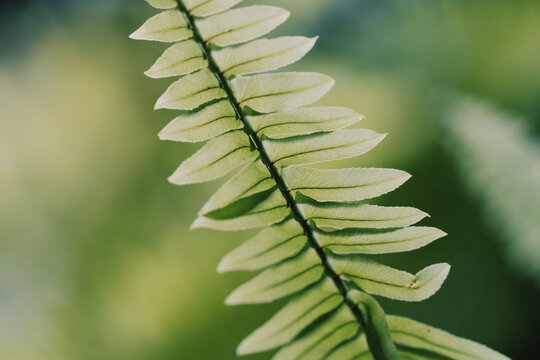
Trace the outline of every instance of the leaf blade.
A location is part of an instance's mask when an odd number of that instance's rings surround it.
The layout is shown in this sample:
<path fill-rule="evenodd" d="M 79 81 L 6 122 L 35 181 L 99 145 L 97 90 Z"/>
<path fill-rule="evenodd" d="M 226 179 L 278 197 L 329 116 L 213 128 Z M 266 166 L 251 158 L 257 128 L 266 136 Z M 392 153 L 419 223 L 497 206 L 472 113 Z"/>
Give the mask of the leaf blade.
<path fill-rule="evenodd" d="M 241 129 L 243 126 L 242 122 L 237 118 L 233 108 L 227 100 L 223 100 L 207 106 L 197 112 L 185 113 L 178 116 L 163 128 L 158 135 L 161 140 L 166 140 L 184 142 L 200 142 L 208 140 L 233 130 Z"/>
<path fill-rule="evenodd" d="M 258 270 L 276 264 L 299 253 L 306 246 L 307 239 L 303 233 L 302 227 L 292 218 L 283 222 L 264 229 L 255 236 L 224 256 L 218 266 L 218 272 L 222 273 L 228 271 L 251 270 L 249 271 Z"/>
<path fill-rule="evenodd" d="M 339 344 L 357 335 L 361 327 L 350 311 L 346 306 L 342 306 L 329 318 L 318 326 L 305 336 L 284 347 L 274 356 L 273 360 L 286 360 L 290 359 L 303 360 L 322 360 Z"/>
<path fill-rule="evenodd" d="M 146 2 L 155 8 L 162 9 L 169 9 L 174 8 L 178 5 L 177 4 L 176 0 L 145 0 Z"/>
<path fill-rule="evenodd" d="M 155 109 L 188 110 L 193 110 L 204 104 L 211 102 L 211 101 L 227 97 L 226 93 L 220 86 L 218 80 L 209 69 L 205 68 L 192 74 L 183 77 L 171 84 L 165 92 L 158 99 L 155 105 Z"/>
<path fill-rule="evenodd" d="M 268 113 L 296 108 L 301 106 L 308 105 L 316 101 L 326 94 L 334 84 L 334 80 L 327 76 L 319 73 L 299 72 L 284 72 L 280 73 L 262 74 L 250 76 L 240 76 L 235 78 L 230 81 L 230 85 L 240 105 L 244 107 L 248 107 L 260 113 Z"/>
<path fill-rule="evenodd" d="M 222 135 L 210 141 L 194 154 L 183 162 L 169 178 L 170 182 L 177 185 L 189 184 L 210 181 L 222 177 L 235 168 L 247 162 L 253 161 L 256 155 L 251 151 L 249 141 L 243 132 L 239 131 L 234 131 Z"/>
<path fill-rule="evenodd" d="M 363 117 L 352 110 L 344 107 L 318 106 L 316 107 L 307 107 L 283 111 L 266 115 L 252 116 L 248 116 L 246 119 L 256 133 L 272 139 L 279 139 L 299 135 L 305 135 L 342 129 L 360 121 Z"/>
<path fill-rule="evenodd" d="M 417 227 L 407 227 L 386 232 L 371 232 L 363 230 L 354 230 L 350 229 L 346 230 L 328 232 L 316 231 L 315 236 L 317 240 L 322 247 L 328 249 L 336 254 L 377 254 L 401 252 L 410 251 L 425 246 L 434 241 L 446 235 L 447 234 L 436 228 L 415 226 Z"/>
<path fill-rule="evenodd" d="M 437 292 L 446 278 L 450 269 L 450 265 L 443 263 L 431 265 L 421 270 L 415 275 L 403 271 L 397 270 L 369 259 L 360 257 L 340 257 L 330 256 L 329 261 L 338 274 L 347 278 L 354 282 L 359 288 L 368 293 L 398 300 L 407 301 L 421 301 L 430 297 Z"/>
<path fill-rule="evenodd" d="M 300 191 L 303 194 L 315 200 L 324 202 L 337 201 L 359 201 L 379 196 L 389 192 L 400 186 L 411 176 L 402 170 L 388 169 L 364 168 L 332 169 L 318 169 L 301 166 L 285 167 L 281 172 L 285 182 L 290 190 L 294 192 Z"/>
<path fill-rule="evenodd" d="M 176 10 L 166 10 L 150 18 L 140 27 L 132 33 L 129 37 L 133 39 L 164 42 L 175 42 L 184 40 L 192 37 L 192 31 L 187 28 L 187 24 L 184 18 L 180 12 Z"/>
<path fill-rule="evenodd" d="M 453 335 L 447 332 L 431 326 L 404 317 L 390 315 L 386 318 L 394 339 L 397 344 L 405 345 L 412 348 L 425 350 L 457 360 L 468 360 L 472 359 L 483 360 L 509 360 L 509 358 L 496 351 L 476 342 Z"/>
<path fill-rule="evenodd" d="M 290 214 L 290 210 L 287 206 L 287 204 L 280 191 L 276 189 L 270 194 L 266 200 L 262 201 L 250 210 L 240 215 L 230 218 L 213 218 L 208 215 L 198 217 L 191 226 L 191 229 L 204 228 L 208 228 L 225 231 L 230 231 L 251 229 L 274 224 L 280 222 Z"/>
<path fill-rule="evenodd" d="M 243 198 L 268 190 L 276 185 L 268 172 L 264 164 L 258 159 L 248 164 L 234 176 L 218 189 L 207 202 L 199 212 L 198 215 L 204 215 L 210 212 L 224 207 Z"/>
<path fill-rule="evenodd" d="M 206 17 L 217 13 L 222 12 L 232 7 L 237 4 L 243 0 L 183 0 L 184 4 L 189 12 L 196 17 Z"/>
<path fill-rule="evenodd" d="M 370 130 L 362 129 L 352 129 L 348 130 L 338 130 L 334 132 L 293 137 L 284 139 L 269 139 L 263 140 L 263 144 L 271 159 L 276 165 L 283 166 L 315 163 L 350 158 L 363 154 L 375 147 L 386 136 Z"/>
<path fill-rule="evenodd" d="M 412 225 L 427 216 L 427 214 L 417 209 L 410 207 L 386 207 L 374 205 L 349 203 L 327 203 L 307 204 L 298 204 L 299 209 L 307 220 L 312 221 L 316 226 L 321 228 L 340 229 L 357 228 L 374 229 L 397 228 Z"/>
<path fill-rule="evenodd" d="M 356 337 L 357 338 L 352 339 L 333 350 L 325 360 L 373 360 L 373 357 L 369 348 L 366 337 L 364 333 L 363 333 Z"/>
<path fill-rule="evenodd" d="M 216 51 L 212 51 L 212 56 L 223 73 L 227 77 L 234 75 L 236 76 L 274 70 L 293 63 L 301 59 L 314 45 L 317 38 L 308 38 L 299 36 L 291 37 L 290 36 L 271 39 L 261 39 L 252 41 L 236 47 L 228 47 Z"/>
<path fill-rule="evenodd" d="M 195 21 L 197 27 L 201 35 L 206 42 L 221 47 L 223 47 L 248 41 L 263 35 L 271 31 L 285 21 L 290 15 L 288 11 L 278 7 L 262 5 L 253 5 L 248 7 L 233 9 L 204 19 L 200 19 Z"/>
<path fill-rule="evenodd" d="M 297 292 L 318 281 L 321 277 L 323 273 L 323 268 L 319 258 L 312 249 L 308 249 L 297 256 L 264 271 L 251 280 L 245 283 L 232 292 L 226 299 L 226 304 L 231 305 L 254 303 L 267 303 Z"/>
<path fill-rule="evenodd" d="M 317 319 L 338 307 L 343 302 L 343 298 L 339 293 L 330 279 L 326 278 L 325 280 L 307 289 L 304 293 L 293 299 L 264 324 L 252 333 L 237 347 L 237 355 L 243 355 L 270 350 L 288 343 L 292 341 L 299 333 Z"/>
<path fill-rule="evenodd" d="M 168 48 L 144 74 L 152 78 L 161 78 L 191 74 L 192 73 L 208 66 L 208 62 L 204 57 L 197 43 L 191 40 L 186 40 L 175 44 Z"/>

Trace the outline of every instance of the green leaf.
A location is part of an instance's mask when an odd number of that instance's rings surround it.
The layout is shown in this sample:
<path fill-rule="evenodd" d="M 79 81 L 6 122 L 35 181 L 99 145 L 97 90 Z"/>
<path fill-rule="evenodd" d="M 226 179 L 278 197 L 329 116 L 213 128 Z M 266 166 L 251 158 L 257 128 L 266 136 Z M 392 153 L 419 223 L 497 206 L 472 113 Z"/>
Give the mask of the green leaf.
<path fill-rule="evenodd" d="M 229 253 L 223 258 L 218 266 L 218 272 L 245 270 L 259 270 L 278 263 L 282 261 L 298 254 L 306 245 L 307 239 L 300 224 L 295 219 L 290 219 L 283 222 L 264 229 L 254 237 L 244 243 L 240 246 Z"/>
<path fill-rule="evenodd" d="M 378 360 L 399 360 L 398 351 L 393 341 L 386 321 L 386 317 L 382 308 L 374 298 L 363 292 L 353 289 L 348 293 L 348 297 L 356 304 L 361 312 L 365 323 L 364 325 L 368 343 L 374 358 Z"/>
<path fill-rule="evenodd" d="M 208 201 L 199 212 L 198 215 L 204 215 L 208 213 L 227 206 L 234 202 L 239 200 L 267 190 L 276 186 L 275 182 L 271 177 L 265 165 L 259 159 L 247 165 L 239 172 L 218 189 L 218 190 Z"/>
<path fill-rule="evenodd" d="M 342 107 L 336 107 L 323 106 L 319 107 L 310 107 L 288 110 L 272 114 L 256 116 L 247 116 L 247 120 L 255 132 L 268 138 L 277 139 L 289 137 L 296 135 L 304 135 L 341 129 L 349 126 L 361 120 L 362 116 L 350 109 Z"/>
<path fill-rule="evenodd" d="M 200 17 L 204 17 L 224 11 L 232 7 L 242 0 L 182 0 L 187 9 L 193 16 Z"/>
<path fill-rule="evenodd" d="M 455 360 L 468 360 L 472 359 L 483 360 L 509 360 L 509 358 L 481 344 L 456 336 L 444 331 L 404 317 L 396 316 L 387 316 L 388 324 L 394 340 L 399 346 L 401 345 L 409 348 L 423 350 Z"/>
<path fill-rule="evenodd" d="M 327 277 L 325 280 L 309 288 L 292 300 L 279 311 L 272 318 L 242 341 L 237 350 L 237 354 L 244 355 L 269 350 L 281 346 L 290 342 L 303 330 L 317 319 L 335 309 L 343 302 L 343 298 L 331 280 Z"/>
<path fill-rule="evenodd" d="M 244 107 L 248 107 L 260 113 L 268 113 L 291 109 L 310 104 L 316 101 L 326 94 L 334 84 L 334 80 L 327 76 L 319 73 L 299 72 L 285 72 L 279 73 L 263 74 L 245 77 L 241 76 L 235 78 L 230 81 L 230 85 L 240 105 Z"/>
<path fill-rule="evenodd" d="M 212 51 L 212 56 L 225 76 L 238 75 L 274 70 L 293 63 L 301 59 L 315 44 L 317 38 L 308 38 L 300 36 L 289 36 L 272 39 L 263 39 L 252 41 L 241 46 L 225 48 L 217 51 Z"/>
<path fill-rule="evenodd" d="M 165 42 L 175 42 L 184 40 L 192 37 L 192 31 L 187 28 L 187 24 L 182 14 L 176 10 L 166 10 L 150 18 L 138 29 L 130 35 L 130 38 L 138 40 L 147 40 Z"/>
<path fill-rule="evenodd" d="M 395 228 L 409 226 L 423 219 L 427 214 L 417 209 L 409 207 L 386 207 L 373 205 L 352 203 L 320 203 L 316 204 L 299 204 L 298 206 L 304 216 L 308 221 L 312 221 L 319 227 L 327 227 L 335 229 L 357 228 L 374 229 Z"/>
<path fill-rule="evenodd" d="M 210 70 L 205 68 L 192 74 L 183 77 L 170 85 L 163 95 L 159 97 L 155 105 L 155 109 L 165 109 L 188 110 L 192 110 L 204 104 L 217 99 L 226 98 L 227 96 L 225 92 L 220 86 L 218 80 Z"/>
<path fill-rule="evenodd" d="M 179 185 L 209 181 L 223 176 L 237 167 L 247 162 L 253 161 L 257 154 L 250 150 L 250 144 L 246 135 L 241 131 L 233 131 L 222 135 L 210 141 L 194 154 L 183 162 L 173 174 L 169 177 L 169 181 L 174 184 Z"/>
<path fill-rule="evenodd" d="M 330 232 L 316 231 L 314 235 L 321 246 L 337 254 L 351 254 L 355 253 L 376 254 L 402 252 L 413 250 L 424 246 L 446 235 L 443 231 L 432 227 L 408 227 L 386 232 L 370 232 L 366 230 L 358 230 L 350 229 Z"/>
<path fill-rule="evenodd" d="M 342 306 L 340 309 L 305 336 L 283 348 L 274 356 L 273 360 L 287 360 L 291 359 L 300 360 L 322 360 L 338 345 L 358 334 L 360 326 L 347 306 Z"/>
<path fill-rule="evenodd" d="M 196 20 L 196 25 L 203 39 L 207 42 L 220 47 L 224 47 L 230 45 L 245 42 L 254 39 L 271 31 L 285 21 L 289 16 L 289 12 L 282 8 L 271 6 L 255 5 L 242 8 L 234 9 L 204 19 Z"/>
<path fill-rule="evenodd" d="M 190 229 L 203 228 L 208 228 L 226 231 L 241 230 L 256 228 L 273 224 L 282 220 L 291 214 L 287 204 L 280 191 L 276 189 L 264 200 L 260 202 L 250 210 L 243 214 L 232 218 L 210 217 L 211 213 L 205 216 L 198 217 L 192 225 Z"/>
<path fill-rule="evenodd" d="M 350 130 L 339 130 L 331 133 L 327 133 L 299 136 L 283 139 L 271 139 L 263 140 L 263 144 L 272 161 L 279 166 L 314 163 L 334 160 L 354 157 L 367 152 L 379 143 L 386 136 L 370 130 L 362 129 L 352 129 Z"/>
<path fill-rule="evenodd" d="M 277 186 L 274 186 L 267 190 L 243 197 L 231 203 L 224 207 L 205 214 L 206 217 L 217 220 L 224 220 L 237 218 L 247 214 L 269 199 L 270 195 L 275 193 L 274 197 L 278 198 L 279 190 L 277 190 Z M 287 205 L 284 199 L 278 203 L 285 206 Z M 262 209 L 259 207 L 256 213 L 260 213 Z"/>
<path fill-rule="evenodd" d="M 409 174 L 401 170 L 389 169 L 365 168 L 331 169 L 317 169 L 300 166 L 283 168 L 282 173 L 283 178 L 289 189 L 294 192 L 299 191 L 303 194 L 318 201 L 359 201 L 376 197 L 389 192 L 397 188 L 410 178 Z"/>
<path fill-rule="evenodd" d="M 383 265 L 373 260 L 357 256 L 353 257 L 342 257 L 330 256 L 329 261 L 337 273 L 355 283 L 359 288 L 368 293 L 405 301 L 420 301 L 428 298 L 434 294 L 440 287 L 446 278 L 450 269 L 450 265 L 443 263 L 431 265 L 421 270 L 415 275 Z"/>
<path fill-rule="evenodd" d="M 205 141 L 232 130 L 241 129 L 243 126 L 242 121 L 238 120 L 234 111 L 228 100 L 222 100 L 205 107 L 197 112 L 187 112 L 180 115 L 171 121 L 158 135 L 161 140 L 168 140 L 186 142 L 198 142 Z"/>
<path fill-rule="evenodd" d="M 145 74 L 152 78 L 160 78 L 190 74 L 208 66 L 207 60 L 203 58 L 203 55 L 197 43 L 191 40 L 186 40 L 173 45 L 164 51 L 164 52 Z"/>
<path fill-rule="evenodd" d="M 174 8 L 178 5 L 176 0 L 144 0 L 148 3 L 155 8 L 162 9 L 167 9 Z"/>
<path fill-rule="evenodd" d="M 323 273 L 323 267 L 317 254 L 312 249 L 308 249 L 297 256 L 284 262 L 274 266 L 264 271 L 251 280 L 238 287 L 226 300 L 227 304 L 231 305 L 251 303 L 261 303 L 270 302 L 294 293 L 303 289 L 319 280 Z"/>
<path fill-rule="evenodd" d="M 336 348 L 325 360 L 373 360 L 373 357 L 369 348 L 365 334 L 360 334 L 360 335 Z"/>

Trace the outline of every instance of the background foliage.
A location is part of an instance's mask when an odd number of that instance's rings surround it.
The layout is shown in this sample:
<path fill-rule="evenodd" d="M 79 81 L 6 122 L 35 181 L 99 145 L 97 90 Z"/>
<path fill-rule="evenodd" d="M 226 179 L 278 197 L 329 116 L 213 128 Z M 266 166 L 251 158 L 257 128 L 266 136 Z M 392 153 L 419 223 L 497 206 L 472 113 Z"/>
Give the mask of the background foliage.
<path fill-rule="evenodd" d="M 233 359 L 234 345 L 282 305 L 229 308 L 223 305 L 223 298 L 249 274 L 216 275 L 215 269 L 220 257 L 250 235 L 187 230 L 197 211 L 217 185 L 175 187 L 165 182 L 168 175 L 198 146 L 159 142 L 155 134 L 171 119 L 172 111 L 152 112 L 153 103 L 169 82 L 149 80 L 142 73 L 164 49 L 160 45 L 137 44 L 126 36 L 154 11 L 141 0 L 80 2 L 53 0 L 46 2 L 22 1 L 2 6 L 0 14 L 0 234 L 0 357 L 14 359 Z M 494 183 L 494 172 L 467 177 L 462 169 L 486 169 L 462 160 L 481 159 L 495 164 L 508 143 L 501 141 L 492 159 L 464 154 L 462 149 L 447 145 L 491 137 L 490 130 L 471 129 L 481 133 L 463 140 L 442 121 L 478 116 L 478 112 L 451 112 L 457 98 L 466 97 L 491 111 L 515 114 L 496 117 L 498 122 L 523 123 L 529 134 L 520 148 L 537 149 L 540 142 L 540 44 L 540 4 L 533 0 L 424 1 L 326 0 L 270 1 L 266 4 L 286 6 L 292 13 L 291 19 L 275 34 L 321 35 L 313 52 L 301 63 L 301 70 L 326 72 L 338 81 L 322 104 L 350 106 L 366 116 L 363 126 L 391 135 L 367 155 L 353 161 L 356 165 L 402 168 L 414 175 L 404 187 L 382 198 L 384 204 L 416 206 L 432 214 L 427 224 L 444 229 L 450 236 L 408 255 L 383 256 L 385 262 L 411 272 L 435 261 L 452 263 L 452 272 L 440 292 L 422 304 L 380 300 L 388 314 L 402 314 L 488 345 L 516 359 L 533 358 L 539 310 L 538 272 L 529 271 L 528 258 L 508 254 L 509 243 L 518 244 L 510 232 L 499 228 L 501 211 L 493 211 L 492 204 L 502 203 L 520 207 L 536 205 L 513 197 L 538 199 L 539 185 L 522 187 L 533 194 L 518 193 L 522 163 L 505 161 L 507 181 L 498 189 L 481 194 L 482 184 Z M 529 252 L 540 252 L 538 232 L 527 244 Z M 487 196 L 502 198 L 485 207 Z M 531 160 L 538 169 L 538 158 L 531 149 Z M 483 124 L 491 117 L 481 113 Z"/>

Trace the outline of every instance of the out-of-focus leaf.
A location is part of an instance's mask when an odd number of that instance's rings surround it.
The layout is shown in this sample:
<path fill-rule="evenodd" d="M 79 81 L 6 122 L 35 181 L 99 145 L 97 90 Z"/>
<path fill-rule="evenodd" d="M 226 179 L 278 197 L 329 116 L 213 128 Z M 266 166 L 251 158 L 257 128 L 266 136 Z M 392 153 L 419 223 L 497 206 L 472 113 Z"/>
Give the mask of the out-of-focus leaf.
<path fill-rule="evenodd" d="M 485 209 L 486 222 L 506 241 L 505 255 L 509 256 L 515 265 L 534 278 L 540 286 L 540 144 L 533 134 L 533 129 L 518 117 L 510 115 L 470 99 L 461 99 L 451 103 L 452 107 L 448 111 L 443 125 L 449 135 L 446 147 L 461 171 L 461 176 L 470 187 L 472 195 L 479 198 Z"/>

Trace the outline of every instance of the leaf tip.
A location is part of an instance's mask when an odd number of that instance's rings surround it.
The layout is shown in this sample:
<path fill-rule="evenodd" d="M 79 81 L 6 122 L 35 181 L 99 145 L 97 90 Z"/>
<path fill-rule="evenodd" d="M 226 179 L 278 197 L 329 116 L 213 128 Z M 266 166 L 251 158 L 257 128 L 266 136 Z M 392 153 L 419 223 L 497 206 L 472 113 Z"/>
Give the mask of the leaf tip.
<path fill-rule="evenodd" d="M 229 256 L 225 256 L 219 263 L 216 270 L 217 270 L 217 272 L 221 274 L 226 272 L 231 271 L 232 267 L 231 268 L 231 263 L 228 257 Z"/>
<path fill-rule="evenodd" d="M 174 133 L 170 127 L 169 125 L 165 126 L 162 130 L 161 129 L 157 135 L 160 140 L 169 140 L 174 141 L 175 139 L 173 135 L 174 135 Z"/>
<path fill-rule="evenodd" d="M 225 300 L 224 303 L 229 306 L 238 305 L 242 303 L 241 300 L 241 298 L 237 291 L 233 291 Z"/>
<path fill-rule="evenodd" d="M 437 239 L 444 237 L 446 237 L 448 234 L 445 232 L 441 230 L 436 228 L 436 233 Z"/>
<path fill-rule="evenodd" d="M 165 133 L 164 129 L 160 131 L 157 135 L 160 140 L 167 140 L 166 135 L 166 131 Z"/>
<path fill-rule="evenodd" d="M 251 344 L 250 338 L 249 337 L 245 339 L 238 345 L 238 346 L 235 351 L 236 355 L 239 356 L 247 355 L 253 353 L 254 351 L 255 350 Z"/>
<path fill-rule="evenodd" d="M 136 40 L 140 40 L 139 33 L 140 33 L 140 29 L 137 29 L 128 36 L 131 39 Z"/>
<path fill-rule="evenodd" d="M 401 170 L 401 171 L 403 182 L 404 183 L 410 179 L 412 178 L 412 174 L 409 173 L 405 171 Z"/>
<path fill-rule="evenodd" d="M 150 68 L 144 72 L 144 76 L 145 75 L 150 78 L 156 79 L 160 77 L 154 72 L 153 68 Z"/>
<path fill-rule="evenodd" d="M 203 227 L 204 219 L 200 217 L 197 217 L 190 226 L 189 229 L 190 230 L 194 230 L 199 229 Z"/>
<path fill-rule="evenodd" d="M 177 170 L 177 171 L 167 178 L 168 182 L 175 185 L 184 185 L 189 183 L 190 182 L 186 182 L 183 176 L 182 172 L 181 172 Z"/>
<path fill-rule="evenodd" d="M 283 21 L 287 20 L 291 15 L 290 11 L 286 9 L 282 8 L 277 8 L 281 10 L 280 18 L 281 16 L 283 19 Z"/>
<path fill-rule="evenodd" d="M 157 110 L 165 108 L 165 106 L 164 106 L 166 102 L 162 94 L 157 100 L 154 106 L 154 110 Z"/>

